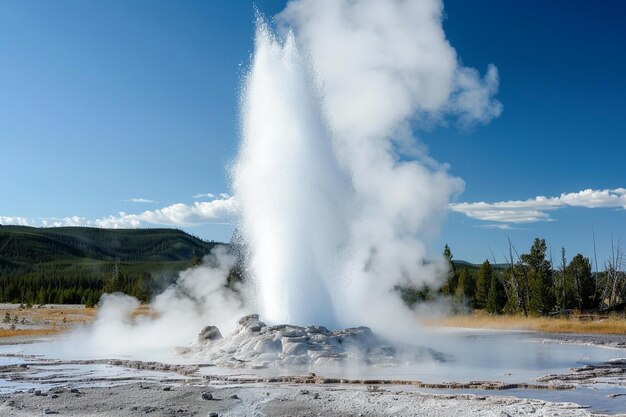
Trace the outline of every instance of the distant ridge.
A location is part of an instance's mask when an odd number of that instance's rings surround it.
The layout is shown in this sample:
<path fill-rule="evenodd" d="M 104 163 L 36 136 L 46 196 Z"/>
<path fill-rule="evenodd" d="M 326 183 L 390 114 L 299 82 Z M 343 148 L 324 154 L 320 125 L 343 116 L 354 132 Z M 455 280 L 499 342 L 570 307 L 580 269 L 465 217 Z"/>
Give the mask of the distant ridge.
<path fill-rule="evenodd" d="M 110 229 L 79 227 L 61 227 L 39 228 L 23 226 L 0 226 L 0 302 L 18 302 L 32 304 L 57 303 L 83 303 L 94 306 L 103 292 L 124 292 L 146 301 L 176 280 L 180 271 L 199 264 L 202 258 L 220 243 L 208 242 L 177 229 Z"/>
<path fill-rule="evenodd" d="M 194 255 L 203 256 L 219 243 L 204 241 L 181 230 L 175 229 L 109 229 L 82 227 L 61 227 L 39 228 L 23 226 L 0 226 L 0 266 L 4 263 L 19 265 L 65 260 L 70 261 L 87 260 L 134 262 L 160 262 L 190 260 Z"/>

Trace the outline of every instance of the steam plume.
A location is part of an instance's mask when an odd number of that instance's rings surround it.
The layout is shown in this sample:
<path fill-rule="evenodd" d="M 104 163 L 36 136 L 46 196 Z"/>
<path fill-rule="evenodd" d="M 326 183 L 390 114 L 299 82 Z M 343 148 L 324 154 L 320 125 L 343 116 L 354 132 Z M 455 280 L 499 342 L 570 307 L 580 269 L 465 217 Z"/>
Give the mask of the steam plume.
<path fill-rule="evenodd" d="M 205 324 L 214 324 L 227 333 L 242 314 L 258 310 L 265 322 L 303 325 L 320 324 L 333 328 L 366 324 L 382 334 L 398 337 L 414 319 L 393 289 L 398 284 L 430 284 L 445 274 L 444 262 L 426 260 L 427 241 L 436 233 L 452 195 L 463 190 L 463 182 L 427 156 L 413 135 L 418 128 L 455 119 L 460 124 L 487 123 L 501 113 L 501 105 L 493 97 L 498 87 L 498 70 L 490 65 L 483 79 L 476 70 L 461 66 L 442 29 L 442 2 L 435 0 L 293 0 L 277 17 L 279 36 L 260 17 L 257 21 L 254 58 L 242 92 L 242 143 L 233 174 L 233 187 L 241 218 L 241 232 L 248 247 L 252 286 L 236 294 L 223 287 L 233 258 L 226 253 L 214 253 L 215 261 L 182 273 L 177 284 L 158 296 L 152 305 L 157 318 L 139 319 L 134 326 L 126 318 L 137 302 L 125 296 L 104 297 L 101 314 L 88 339 L 104 353 L 124 353 L 131 349 L 166 348 L 190 342 Z"/>
<path fill-rule="evenodd" d="M 435 233 L 452 194 L 462 191 L 464 183 L 421 152 L 412 133 L 412 128 L 443 121 L 454 115 L 460 124 L 485 123 L 501 113 L 501 104 L 492 98 L 498 87 L 497 68 L 490 66 L 483 80 L 475 70 L 461 66 L 442 29 L 442 5 L 441 1 L 367 0 L 294 0 L 276 17 L 283 38 L 273 35 L 267 25 L 258 19 L 254 60 L 243 91 L 243 141 L 234 175 L 234 189 L 242 210 L 242 230 L 251 252 L 251 269 L 257 289 L 259 307 L 264 320 L 304 325 L 314 323 L 338 326 L 367 324 L 379 330 L 410 316 L 392 290 L 397 283 L 431 283 L 443 274 L 443 263 L 425 263 L 427 239 Z"/>

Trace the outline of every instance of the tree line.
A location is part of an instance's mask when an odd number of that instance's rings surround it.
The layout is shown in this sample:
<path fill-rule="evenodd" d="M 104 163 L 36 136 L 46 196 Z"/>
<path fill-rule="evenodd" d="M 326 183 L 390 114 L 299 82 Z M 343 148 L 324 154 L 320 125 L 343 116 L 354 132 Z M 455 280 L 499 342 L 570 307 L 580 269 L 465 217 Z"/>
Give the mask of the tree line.
<path fill-rule="evenodd" d="M 588 257 L 578 253 L 568 262 L 565 249 L 561 249 L 559 261 L 555 262 L 547 253 L 548 248 L 544 239 L 536 238 L 527 253 L 518 254 L 516 248 L 509 241 L 509 257 L 506 264 L 495 265 L 486 260 L 478 267 L 455 262 L 450 247 L 446 244 L 443 251 L 443 255 L 449 267 L 449 273 L 444 282 L 438 289 L 425 286 L 418 288 L 400 288 L 401 296 L 410 305 L 440 297 L 451 301 L 455 307 L 466 306 L 496 314 L 522 314 L 526 316 L 569 314 L 575 311 L 583 312 L 592 311 L 608 311 L 618 308 L 623 308 L 626 303 L 626 275 L 623 270 L 623 254 L 619 245 L 612 245 L 612 253 L 603 271 L 592 271 L 592 263 Z"/>
<path fill-rule="evenodd" d="M 159 293 L 174 282 L 180 271 L 200 262 L 197 256 L 190 261 L 178 261 L 158 263 L 102 262 L 67 264 L 62 265 L 53 263 L 36 265 L 31 271 L 0 272 L 0 302 L 20 303 L 26 305 L 55 304 L 84 304 L 90 307 L 96 305 L 103 293 L 121 292 L 135 297 L 144 302 L 148 302 L 154 295 Z"/>

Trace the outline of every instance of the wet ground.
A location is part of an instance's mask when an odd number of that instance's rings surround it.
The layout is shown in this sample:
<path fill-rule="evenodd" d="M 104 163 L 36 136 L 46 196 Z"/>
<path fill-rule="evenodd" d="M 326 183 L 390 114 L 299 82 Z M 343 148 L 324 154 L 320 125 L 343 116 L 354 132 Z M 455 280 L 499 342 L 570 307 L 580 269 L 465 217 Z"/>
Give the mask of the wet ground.
<path fill-rule="evenodd" d="M 53 339 L 35 343 L 0 346 L 0 415 L 40 415 L 47 410 L 62 415 L 204 415 L 215 412 L 221 415 L 296 415 L 313 410 L 326 415 L 352 412 L 348 409 L 332 402 L 353 402 L 356 415 L 385 415 L 375 404 L 395 405 L 398 412 L 391 415 L 482 415 L 481 410 L 499 410 L 507 408 L 515 415 L 533 415 L 530 410 L 552 412 L 544 415 L 586 415 L 590 412 L 608 414 L 626 413 L 626 362 L 609 362 L 614 359 L 626 357 L 619 337 L 599 337 L 600 346 L 593 344 L 594 336 L 556 337 L 526 332 L 463 332 L 437 339 L 438 350 L 448 345 L 446 352 L 454 357 L 454 361 L 444 362 L 433 361 L 411 366 L 381 367 L 259 369 L 254 371 L 217 368 L 201 361 L 172 357 L 169 361 L 147 362 L 131 358 L 89 358 L 87 351 L 79 358 L 59 347 L 59 342 Z M 412 414 L 417 403 L 429 403 L 435 409 L 419 414 Z M 213 392 L 220 401 L 203 399 L 205 392 Z M 552 405 L 541 401 L 576 403 L 568 406 Z M 237 401 L 232 395 L 248 399 Z M 445 409 L 450 414 L 436 414 Z M 299 394 L 303 389 L 310 394 Z"/>

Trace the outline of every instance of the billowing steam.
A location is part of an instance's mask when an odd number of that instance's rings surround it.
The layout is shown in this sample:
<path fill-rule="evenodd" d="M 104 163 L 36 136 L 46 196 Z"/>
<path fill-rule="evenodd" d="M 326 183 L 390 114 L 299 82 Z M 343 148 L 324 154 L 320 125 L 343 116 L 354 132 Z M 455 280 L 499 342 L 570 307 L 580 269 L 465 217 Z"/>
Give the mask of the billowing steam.
<path fill-rule="evenodd" d="M 235 262 L 235 257 L 222 246 L 218 246 L 209 256 L 205 257 L 203 265 L 182 272 L 176 283 L 157 296 L 152 302 L 148 314 L 133 317 L 139 304 L 137 299 L 120 293 L 103 295 L 99 305 L 98 317 L 94 325 L 81 331 L 61 347 L 69 353 L 77 351 L 108 357 L 120 355 L 159 358 L 171 348 L 189 343 L 195 339 L 200 329 L 209 323 L 216 325 L 227 332 L 235 328 L 237 318 L 250 313 L 245 301 L 245 290 L 241 289 L 237 292 L 225 287 L 227 275 Z"/>
<path fill-rule="evenodd" d="M 250 249 L 250 267 L 256 286 L 261 317 L 269 322 L 304 325 L 314 323 L 332 326 L 366 325 L 389 330 L 390 323 L 406 323 L 409 313 L 392 289 L 397 283 L 431 283 L 444 274 L 442 263 L 425 261 L 427 240 L 435 232 L 452 194 L 462 191 L 463 182 L 420 152 L 411 133 L 411 125 L 431 124 L 456 114 L 460 123 L 487 122 L 501 112 L 501 105 L 491 97 L 498 88 L 497 70 L 491 65 L 484 80 L 472 69 L 461 67 L 442 29 L 442 3 L 437 1 L 371 0 L 293 0 L 277 18 L 283 37 L 276 36 L 260 18 L 257 24 L 254 59 L 243 92 L 243 141 L 234 175 L 235 194 L 242 206 L 242 230 Z"/>
<path fill-rule="evenodd" d="M 443 4 L 438 0 L 292 0 L 276 18 L 278 33 L 258 17 L 254 57 L 242 91 L 242 142 L 233 173 L 233 189 L 241 210 L 240 230 L 248 250 L 249 282 L 237 294 L 223 287 L 232 259 L 225 254 L 214 254 L 220 261 L 184 272 L 176 285 L 157 297 L 152 307 L 157 317 L 141 319 L 133 326 L 126 322 L 127 313 L 136 305 L 126 297 L 106 297 L 98 323 L 92 331 L 94 346 L 109 346 L 117 352 L 130 346 L 173 346 L 191 341 L 202 327 L 210 323 L 228 332 L 242 314 L 256 310 L 267 323 L 318 324 L 332 328 L 361 325 L 393 337 L 413 321 L 413 313 L 404 306 L 394 288 L 397 284 L 429 284 L 446 274 L 443 262 L 426 259 L 426 243 L 437 231 L 451 196 L 463 190 L 463 182 L 427 156 L 412 132 L 439 123 L 486 123 L 501 113 L 501 105 L 493 97 L 498 87 L 498 70 L 490 65 L 483 79 L 476 70 L 461 66 L 442 29 Z"/>

